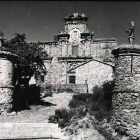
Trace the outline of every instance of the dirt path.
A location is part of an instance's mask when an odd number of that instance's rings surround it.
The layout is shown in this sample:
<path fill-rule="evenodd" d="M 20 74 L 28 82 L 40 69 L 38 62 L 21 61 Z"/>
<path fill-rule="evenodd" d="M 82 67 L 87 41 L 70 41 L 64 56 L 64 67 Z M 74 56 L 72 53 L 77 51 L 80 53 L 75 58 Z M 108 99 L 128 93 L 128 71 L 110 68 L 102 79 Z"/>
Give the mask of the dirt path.
<path fill-rule="evenodd" d="M 24 110 L 17 113 L 16 115 L 12 116 L 0 116 L 0 139 L 14 139 L 12 140 L 19 139 L 29 139 L 27 140 L 36 139 L 51 139 L 53 138 L 63 140 L 68 140 L 69 138 L 69 136 L 64 136 L 64 134 L 58 126 L 58 124 L 48 123 L 48 119 L 50 115 L 54 115 L 55 111 L 55 109 L 68 108 L 68 104 L 72 97 L 72 93 L 68 93 L 64 92 L 66 93 L 53 94 L 53 97 L 48 97 L 44 98 L 42 103 L 39 105 L 32 105 L 29 110 Z"/>
<path fill-rule="evenodd" d="M 40 105 L 31 105 L 29 110 L 24 110 L 19 112 L 18 111 L 16 115 L 12 116 L 0 116 L 0 123 L 47 123 L 48 121 L 49 116 L 54 114 L 55 113 L 55 109 L 66 108 L 68 108 L 68 104 L 71 99 L 73 94 L 72 93 L 68 93 L 64 92 L 64 93 L 55 94 L 54 93 L 52 97 L 46 97 L 43 99 L 43 103 Z"/>

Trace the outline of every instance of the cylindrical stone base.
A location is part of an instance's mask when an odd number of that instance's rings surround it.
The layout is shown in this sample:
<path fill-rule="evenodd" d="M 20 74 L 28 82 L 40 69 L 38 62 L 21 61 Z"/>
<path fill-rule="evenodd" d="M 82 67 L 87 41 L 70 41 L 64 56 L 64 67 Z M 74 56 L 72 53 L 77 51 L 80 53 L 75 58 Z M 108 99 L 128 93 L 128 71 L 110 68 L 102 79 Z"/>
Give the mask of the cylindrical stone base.
<path fill-rule="evenodd" d="M 115 58 L 115 84 L 114 91 L 112 99 L 112 117 L 111 122 L 115 129 L 121 133 L 126 135 L 133 139 L 137 140 L 140 139 L 140 46 L 134 45 L 135 46 L 129 45 L 121 45 L 123 46 L 119 46 L 116 50 L 115 48 L 112 53 L 114 54 Z"/>
<path fill-rule="evenodd" d="M 0 88 L 0 111 L 2 115 L 6 114 L 7 112 L 11 111 L 12 107 L 13 97 L 13 92 L 14 88 Z"/>
<path fill-rule="evenodd" d="M 1 51 L 0 52 L 0 114 L 4 114 L 10 112 L 12 110 L 13 96 L 14 88 L 13 84 L 14 85 L 13 81 L 14 75 L 14 66 L 16 59 L 17 61 L 17 57 L 16 55 L 9 52 Z"/>
<path fill-rule="evenodd" d="M 139 93 L 135 93 L 133 92 L 129 93 L 125 92 L 126 93 L 114 93 L 112 99 L 112 109 L 113 107 L 112 118 L 111 123 L 112 123 L 115 129 L 123 134 L 130 136 L 132 138 L 139 138 L 140 136 L 140 95 Z"/>

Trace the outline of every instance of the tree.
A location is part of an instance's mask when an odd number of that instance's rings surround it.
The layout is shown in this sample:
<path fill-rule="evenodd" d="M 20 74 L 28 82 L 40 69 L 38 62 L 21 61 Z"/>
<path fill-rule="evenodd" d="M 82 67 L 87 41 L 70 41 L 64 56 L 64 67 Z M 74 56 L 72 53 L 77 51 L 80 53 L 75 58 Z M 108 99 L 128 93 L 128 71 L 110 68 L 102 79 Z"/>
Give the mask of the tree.
<path fill-rule="evenodd" d="M 27 43 L 26 41 L 26 37 L 24 33 L 23 34 L 15 33 L 13 38 L 9 40 L 8 41 L 3 39 L 2 42 L 3 45 L 2 48 L 3 51 L 7 51 L 15 54 L 19 56 L 19 62 L 17 66 L 15 78 L 16 80 L 21 78 L 21 76 L 25 75 L 29 75 L 31 77 L 34 73 L 36 76 L 36 78 L 42 73 L 46 74 L 46 70 L 42 60 L 42 57 L 47 57 L 47 55 L 43 50 L 43 48 L 39 47 L 39 42 L 35 43 Z"/>

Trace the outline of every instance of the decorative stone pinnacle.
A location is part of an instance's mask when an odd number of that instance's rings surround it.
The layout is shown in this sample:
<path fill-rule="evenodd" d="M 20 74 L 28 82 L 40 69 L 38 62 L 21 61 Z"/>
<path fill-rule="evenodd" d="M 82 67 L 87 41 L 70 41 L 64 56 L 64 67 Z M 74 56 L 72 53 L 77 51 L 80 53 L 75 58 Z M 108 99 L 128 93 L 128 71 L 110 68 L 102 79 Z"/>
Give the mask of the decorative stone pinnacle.
<path fill-rule="evenodd" d="M 82 17 L 85 17 L 85 14 L 83 12 Z"/>
<path fill-rule="evenodd" d="M 78 13 L 74 13 L 74 17 L 78 17 Z"/>

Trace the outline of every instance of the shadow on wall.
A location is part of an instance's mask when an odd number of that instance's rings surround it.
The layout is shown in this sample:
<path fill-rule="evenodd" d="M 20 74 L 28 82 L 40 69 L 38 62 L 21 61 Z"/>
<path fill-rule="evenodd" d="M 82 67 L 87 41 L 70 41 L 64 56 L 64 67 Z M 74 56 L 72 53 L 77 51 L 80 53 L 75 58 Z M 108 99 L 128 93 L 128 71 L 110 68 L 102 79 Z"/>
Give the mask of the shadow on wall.
<path fill-rule="evenodd" d="M 18 85 L 16 87 L 15 85 L 15 90 L 13 96 L 13 109 L 11 110 L 18 111 L 26 109 L 30 109 L 29 106 L 29 105 L 36 104 L 39 102 L 40 102 L 41 98 L 40 100 L 40 87 L 38 87 L 35 85 L 28 86 L 24 87 L 24 86 L 22 87 Z"/>

